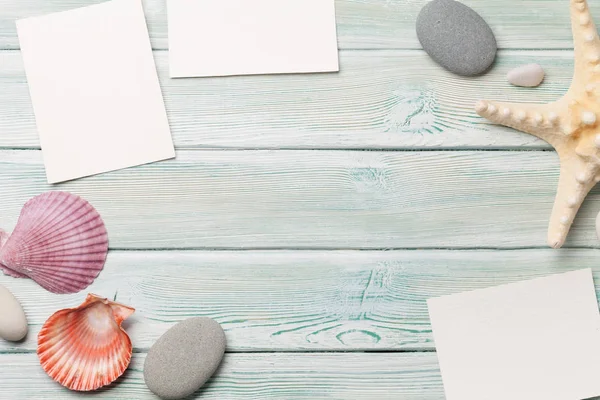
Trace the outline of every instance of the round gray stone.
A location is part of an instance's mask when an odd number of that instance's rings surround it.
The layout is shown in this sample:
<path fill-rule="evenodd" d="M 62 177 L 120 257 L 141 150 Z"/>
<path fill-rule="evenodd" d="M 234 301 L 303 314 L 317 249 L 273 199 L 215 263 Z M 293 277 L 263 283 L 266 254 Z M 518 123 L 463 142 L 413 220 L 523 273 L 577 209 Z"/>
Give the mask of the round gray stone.
<path fill-rule="evenodd" d="M 213 374 L 219 366 L 224 355 L 226 344 L 225 334 L 221 326 L 216 322 L 209 318 L 198 317 L 189 319 L 181 322 L 171 328 L 151 347 L 146 358 L 144 366 L 144 379 L 149 389 L 163 399 L 181 399 L 190 395 L 200 388 Z"/>
<path fill-rule="evenodd" d="M 434 0 L 423 7 L 417 19 L 416 26 L 417 35 L 424 49 L 431 58 L 441 66 L 454 73 L 465 76 L 473 76 L 481 74 L 489 68 L 495 59 L 497 48 L 496 39 L 490 27 L 478 13 L 463 4 L 453 0 Z"/>

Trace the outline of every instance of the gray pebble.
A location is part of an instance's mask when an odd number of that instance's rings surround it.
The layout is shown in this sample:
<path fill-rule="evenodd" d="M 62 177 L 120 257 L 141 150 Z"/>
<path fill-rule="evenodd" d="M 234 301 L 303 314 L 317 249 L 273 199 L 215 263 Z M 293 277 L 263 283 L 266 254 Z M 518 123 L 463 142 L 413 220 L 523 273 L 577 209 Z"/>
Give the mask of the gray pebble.
<path fill-rule="evenodd" d="M 149 351 L 145 361 L 144 370 L 144 379 L 150 390 L 163 399 L 181 399 L 190 395 L 200 388 L 211 377 L 218 367 L 224 355 L 226 344 L 225 334 L 221 326 L 210 318 L 197 317 L 186 320 L 175 325 L 159 338 Z"/>
<path fill-rule="evenodd" d="M 0 338 L 10 341 L 20 341 L 26 337 L 28 330 L 28 325 L 25 314 L 20 303 L 19 302 L 8 289 L 1 285 L 0 286 Z"/>
<path fill-rule="evenodd" d="M 424 49 L 431 58 L 440 65 L 450 71 L 459 75 L 468 76 L 478 75 L 488 70 L 495 58 L 497 49 L 497 44 L 492 30 L 479 14 L 463 4 L 453 0 L 434 0 L 423 7 L 417 19 L 416 26 L 417 35 Z"/>

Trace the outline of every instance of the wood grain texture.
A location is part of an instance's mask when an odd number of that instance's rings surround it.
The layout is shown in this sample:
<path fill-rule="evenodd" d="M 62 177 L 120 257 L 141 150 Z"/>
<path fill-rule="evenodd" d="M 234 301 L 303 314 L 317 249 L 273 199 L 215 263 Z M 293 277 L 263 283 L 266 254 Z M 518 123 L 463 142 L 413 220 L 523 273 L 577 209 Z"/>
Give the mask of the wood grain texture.
<path fill-rule="evenodd" d="M 302 399 L 307 400 L 322 399 L 443 400 L 444 396 L 435 353 L 411 354 L 312 354 L 227 354 L 215 377 L 206 386 L 189 398 L 202 400 L 255 399 Z M 157 399 L 146 387 L 143 378 L 143 363 L 146 355 L 135 353 L 129 370 L 113 386 L 86 396 L 66 390 L 47 377 L 39 366 L 36 354 L 0 354 L 0 365 L 10 364 L 13 368 L 0 368 L 0 399 L 76 399 L 90 396 L 95 399 L 128 400 L 146 399 L 151 400 Z"/>
<path fill-rule="evenodd" d="M 568 1 L 521 0 L 465 0 L 463 2 L 479 12 L 494 30 L 500 48 L 572 48 L 572 39 L 569 22 Z M 414 26 L 417 15 L 422 7 L 429 0 L 336 0 L 337 27 L 339 39 L 339 47 L 343 49 L 420 48 Z M 56 12 L 98 3 L 103 0 L 0 0 L 0 48 L 18 49 L 14 20 L 16 19 Z M 166 0 L 144 0 L 145 11 L 153 46 L 160 49 L 167 48 Z M 592 2 L 592 12 L 598 11 L 598 7 Z"/>
<path fill-rule="evenodd" d="M 546 247 L 546 231 L 558 179 L 558 160 L 555 152 L 473 152 L 257 151 L 179 151 L 175 160 L 120 171 L 53 186 L 46 183 L 40 151 L 0 151 L 0 184 L 4 198 L 0 205 L 0 226 L 8 231 L 13 229 L 22 206 L 29 198 L 48 190 L 65 190 L 81 195 L 97 207 L 107 224 L 112 249 L 198 248 L 313 248 L 322 249 L 441 248 L 488 247 L 499 248 Z M 574 224 L 567 246 L 598 246 L 594 221 L 600 207 L 600 193 L 596 188 L 588 197 Z"/>
<path fill-rule="evenodd" d="M 36 349 L 37 334 L 48 317 L 59 309 L 77 306 L 83 301 L 87 292 L 95 293 L 135 307 L 137 311 L 125 325 L 132 338 L 136 351 L 147 351 L 160 336 L 176 323 L 193 316 L 208 316 L 220 322 L 226 331 L 229 352 L 330 351 L 363 351 L 434 350 L 434 345 L 426 304 L 428 298 L 497 285 L 583 268 L 593 268 L 600 293 L 599 249 L 572 249 L 560 252 L 542 249 L 510 251 L 435 251 L 239 251 L 111 252 L 105 268 L 96 282 L 83 293 L 65 296 L 51 294 L 29 280 L 0 276 L 0 283 L 12 290 L 22 303 L 29 320 L 30 333 L 25 342 L 17 344 L 0 341 L 0 351 L 32 351 Z"/>
<path fill-rule="evenodd" d="M 475 102 L 481 98 L 526 102 L 548 102 L 558 99 L 567 89 L 571 80 L 573 64 L 571 51 L 551 51 L 501 52 L 493 70 L 484 77 L 466 78 L 455 76 L 439 68 L 421 51 L 341 51 L 341 73 L 335 74 L 290 75 L 189 79 L 169 79 L 167 52 L 159 51 L 155 55 L 174 140 L 177 148 L 270 148 L 409 149 L 428 148 L 443 149 L 466 148 L 551 148 L 544 142 L 511 129 L 493 125 L 478 116 L 473 109 Z M 20 51 L 0 52 L 0 148 L 39 148 L 39 143 Z M 538 89 L 513 88 L 506 81 L 506 72 L 514 66 L 532 62 L 541 62 L 549 74 L 544 84 Z"/>
<path fill-rule="evenodd" d="M 112 249 L 198 248 L 301 248 L 334 249 L 429 248 L 501 248 L 546 247 L 546 232 L 558 178 L 558 158 L 554 152 L 491 152 L 471 151 L 449 152 L 275 151 L 179 151 L 175 160 L 120 171 L 53 186 L 47 185 L 40 151 L 6 151 L 0 151 L 0 184 L 4 196 L 0 206 L 0 226 L 8 231 L 13 229 L 22 206 L 29 198 L 48 190 L 65 190 L 81 195 L 97 207 L 107 224 Z M 595 218 L 600 208 L 600 192 L 597 187 L 590 193 L 576 219 L 566 246 L 598 246 L 595 230 Z"/>
<path fill-rule="evenodd" d="M 464 0 L 490 23 L 502 48 L 494 68 L 484 77 L 468 79 L 454 76 L 437 67 L 421 50 L 413 29 L 416 16 L 427 0 L 336 0 L 341 68 L 340 74 L 266 76 L 168 80 L 165 0 L 144 0 L 151 40 L 178 155 L 178 159 L 53 186 L 46 185 L 40 150 L 39 143 L 13 20 L 98 3 L 105 0 L 0 0 L 0 95 L 0 97 L 0 227 L 12 230 L 24 201 L 47 190 L 67 190 L 84 196 L 98 208 L 107 223 L 111 243 L 111 251 L 104 271 L 88 290 L 136 307 L 137 312 L 126 324 L 136 350 L 130 370 L 114 387 L 91 395 L 103 399 L 155 399 L 143 383 L 142 368 L 146 350 L 173 324 L 193 316 L 212 316 L 226 329 L 229 352 L 215 378 L 194 399 L 371 399 L 442 400 L 444 396 L 426 307 L 427 298 L 588 267 L 593 268 L 596 282 L 600 282 L 599 250 L 571 248 L 577 246 L 598 247 L 593 223 L 600 206 L 600 190 L 592 191 L 576 221 L 566 249 L 484 250 L 435 250 L 491 247 L 500 249 L 543 246 L 558 175 L 558 159 L 552 151 L 472 151 L 476 150 L 547 150 L 550 146 L 530 136 L 489 124 L 474 113 L 472 106 L 480 97 L 507 101 L 546 102 L 558 98 L 569 86 L 573 64 L 569 49 L 573 47 L 566 1 L 518 0 Z M 56 310 L 81 303 L 86 293 L 64 296 L 50 294 L 32 282 L 0 275 L 0 283 L 11 289 L 22 302 L 30 322 L 30 334 L 22 344 L 0 343 L 0 399 L 75 399 L 83 395 L 64 390 L 44 375 L 35 356 L 36 336 L 44 321 Z M 511 67 L 531 62 L 541 62 L 549 75 L 538 89 L 511 88 L 504 76 Z M 329 149 L 456 150 L 396 152 L 333 151 Z M 302 250 L 208 251 L 214 249 L 285 248 Z M 401 251 L 310 250 L 337 249 L 407 248 Z M 321 351 L 355 351 L 351 353 L 325 353 Z M 264 149 L 239 151 L 207 149 Z M 359 353 L 370 350 L 394 353 Z"/>

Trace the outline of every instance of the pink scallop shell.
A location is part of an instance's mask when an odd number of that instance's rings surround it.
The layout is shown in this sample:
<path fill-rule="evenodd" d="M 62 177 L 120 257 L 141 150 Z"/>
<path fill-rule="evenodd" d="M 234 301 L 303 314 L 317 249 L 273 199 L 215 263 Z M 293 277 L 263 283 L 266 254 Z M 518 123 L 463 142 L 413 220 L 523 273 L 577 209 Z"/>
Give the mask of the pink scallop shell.
<path fill-rule="evenodd" d="M 51 316 L 44 324 L 38 336 L 38 347 L 37 351 L 41 366 L 50 377 L 69 389 L 77 391 L 91 391 L 110 384 L 123 374 L 130 364 L 132 353 L 132 344 L 128 335 L 121 327 L 122 322 L 135 312 L 133 308 L 108 300 L 89 293 L 85 302 L 76 308 L 60 310 Z"/>
<path fill-rule="evenodd" d="M 27 275 L 22 274 L 7 267 L 0 263 L 0 270 L 2 270 L 6 275 L 18 278 L 27 278 Z M 9 234 L 4 231 L 5 230 L 0 229 L 0 249 L 2 248 L 8 239 L 9 238 Z"/>
<path fill-rule="evenodd" d="M 88 287 L 98 275 L 103 268 L 108 250 L 108 237 L 105 226 L 98 212 L 86 201 L 78 196 L 69 193 L 56 191 L 42 194 L 28 201 L 23 208 L 15 229 L 7 240 L 5 232 L 0 232 L 0 268 L 8 275 L 15 277 L 29 277 L 46 289 L 55 293 L 76 293 Z"/>

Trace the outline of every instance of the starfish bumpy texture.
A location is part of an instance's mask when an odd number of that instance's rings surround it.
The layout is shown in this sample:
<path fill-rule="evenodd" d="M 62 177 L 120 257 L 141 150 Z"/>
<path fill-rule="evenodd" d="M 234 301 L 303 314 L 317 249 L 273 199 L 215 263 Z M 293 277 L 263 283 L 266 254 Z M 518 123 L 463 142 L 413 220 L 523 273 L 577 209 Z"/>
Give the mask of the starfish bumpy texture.
<path fill-rule="evenodd" d="M 545 104 L 526 104 L 480 101 L 476 106 L 477 113 L 490 121 L 528 133 L 546 141 L 556 149 L 560 160 L 560 178 L 548 230 L 548 244 L 554 248 L 560 248 L 564 243 L 575 216 L 586 196 L 596 183 L 600 181 L 600 101 L 600 39 L 591 17 L 586 0 L 570 0 L 572 29 L 574 40 L 574 74 L 570 88 L 566 94 L 556 102 Z"/>

